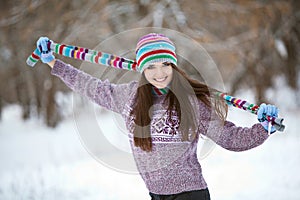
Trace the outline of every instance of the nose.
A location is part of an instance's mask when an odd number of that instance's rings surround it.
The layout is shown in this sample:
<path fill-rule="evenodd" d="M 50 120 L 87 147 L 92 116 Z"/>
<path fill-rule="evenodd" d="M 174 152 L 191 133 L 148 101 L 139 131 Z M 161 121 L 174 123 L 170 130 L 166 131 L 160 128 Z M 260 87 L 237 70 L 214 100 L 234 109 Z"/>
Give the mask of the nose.
<path fill-rule="evenodd" d="M 156 76 L 159 76 L 157 77 L 164 75 L 165 73 L 163 69 L 163 67 L 158 67 L 156 71 Z"/>

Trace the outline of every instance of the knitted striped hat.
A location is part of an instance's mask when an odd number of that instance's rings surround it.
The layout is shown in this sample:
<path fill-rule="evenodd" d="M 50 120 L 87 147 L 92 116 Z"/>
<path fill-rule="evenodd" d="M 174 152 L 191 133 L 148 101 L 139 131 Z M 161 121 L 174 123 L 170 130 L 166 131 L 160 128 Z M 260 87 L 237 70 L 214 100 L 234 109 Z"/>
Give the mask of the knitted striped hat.
<path fill-rule="evenodd" d="M 138 69 L 137 70 L 142 73 L 144 69 L 146 69 L 148 65 L 152 63 L 163 62 L 168 62 L 177 65 L 177 59 L 176 55 L 175 50 L 176 49 L 173 43 L 169 38 L 162 34 L 152 33 L 146 35 L 141 37 L 138 42 L 136 48 L 136 60 Z"/>

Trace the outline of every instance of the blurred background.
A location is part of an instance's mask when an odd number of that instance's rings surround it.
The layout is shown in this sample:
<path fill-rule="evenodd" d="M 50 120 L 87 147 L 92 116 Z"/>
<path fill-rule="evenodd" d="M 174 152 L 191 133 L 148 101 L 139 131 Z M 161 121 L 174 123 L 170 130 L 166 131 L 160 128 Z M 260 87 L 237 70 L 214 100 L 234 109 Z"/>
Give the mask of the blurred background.
<path fill-rule="evenodd" d="M 213 59 L 221 73 L 228 93 L 259 103 L 264 102 L 276 104 L 286 119 L 287 129 L 285 135 L 281 134 L 273 137 L 265 144 L 250 152 L 237 154 L 217 148 L 203 163 L 213 199 L 295 199 L 299 198 L 300 180 L 296 168 L 300 163 L 300 145 L 298 124 L 300 117 L 300 61 L 299 57 L 300 39 L 300 0 L 190 0 L 186 1 L 178 0 L 129 0 L 125 1 L 91 0 L 87 1 L 81 0 L 66 1 L 54 0 L 1 0 L 0 25 L 0 145 L 0 199 L 143 199 L 149 199 L 146 188 L 138 175 L 123 174 L 102 166 L 90 157 L 76 135 L 76 128 L 72 121 L 72 109 L 69 104 L 72 100 L 70 90 L 58 79 L 50 75 L 50 69 L 40 62 L 33 68 L 27 66 L 25 60 L 35 48 L 35 43 L 40 36 L 46 36 L 56 42 L 76 45 L 92 49 L 102 41 L 111 36 L 130 29 L 146 27 L 158 27 L 176 30 L 187 35 L 201 44 Z M 253 116 L 235 110 L 228 117 L 243 126 L 256 122 Z M 82 62 L 56 56 L 79 68 Z M 109 113 L 103 110 L 102 114 L 109 118 Z M 186 69 L 191 76 L 194 71 Z"/>

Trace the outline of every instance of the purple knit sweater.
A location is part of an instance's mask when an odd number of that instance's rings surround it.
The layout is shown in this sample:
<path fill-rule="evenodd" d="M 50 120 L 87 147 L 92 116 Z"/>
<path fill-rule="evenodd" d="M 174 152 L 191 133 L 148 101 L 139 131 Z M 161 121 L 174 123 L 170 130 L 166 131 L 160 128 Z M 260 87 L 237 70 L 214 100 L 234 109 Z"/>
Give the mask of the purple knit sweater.
<path fill-rule="evenodd" d="M 57 60 L 53 68 L 51 73 L 57 76 L 69 87 L 74 91 L 82 95 L 87 97 L 94 102 L 110 110 L 121 114 L 125 121 L 129 133 L 128 134 L 134 158 L 138 169 L 149 191 L 155 194 L 174 194 L 186 191 L 198 190 L 207 188 L 207 185 L 203 177 L 201 167 L 197 157 L 197 145 L 200 134 L 206 136 L 222 147 L 232 151 L 244 151 L 255 147 L 261 144 L 268 138 L 268 134 L 260 124 L 255 124 L 250 128 L 237 127 L 232 123 L 226 120 L 225 125 L 221 125 L 219 120 L 211 116 L 210 109 L 197 99 L 193 99 L 192 103 L 197 115 L 197 137 L 190 142 L 181 140 L 181 134 L 178 130 L 178 119 L 175 114 L 170 121 L 166 111 L 167 107 L 163 104 L 164 96 L 155 97 L 153 109 L 153 116 L 150 127 L 153 144 L 153 149 L 150 153 L 142 150 L 133 144 L 133 133 L 134 121 L 130 114 L 138 84 L 135 80 L 127 84 L 112 84 L 108 80 L 102 81 L 59 60 Z"/>

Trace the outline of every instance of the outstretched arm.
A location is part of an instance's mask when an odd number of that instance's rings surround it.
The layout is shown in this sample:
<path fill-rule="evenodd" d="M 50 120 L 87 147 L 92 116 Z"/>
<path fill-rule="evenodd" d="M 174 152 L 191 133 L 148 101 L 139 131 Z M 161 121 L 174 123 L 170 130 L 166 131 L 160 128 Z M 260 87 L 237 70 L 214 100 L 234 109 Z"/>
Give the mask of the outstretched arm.
<path fill-rule="evenodd" d="M 89 99 L 97 104 L 110 110 L 121 114 L 123 110 L 126 103 L 130 101 L 131 95 L 135 88 L 136 82 L 134 82 L 123 84 L 115 84 L 111 83 L 107 80 L 103 81 L 88 74 L 80 70 L 75 68 L 69 64 L 67 64 L 59 60 L 56 60 L 53 66 L 51 73 L 56 76 L 60 78 L 66 85 L 74 91 L 80 94 L 80 95 L 88 97 Z"/>
<path fill-rule="evenodd" d="M 69 88 L 83 96 L 87 97 L 92 101 L 110 110 L 121 114 L 124 108 L 124 105 L 130 101 L 130 98 L 135 85 L 137 85 L 135 81 L 127 84 L 111 84 L 108 80 L 102 81 L 74 67 L 59 60 L 55 59 L 52 53 L 47 44 L 49 39 L 45 37 L 41 37 L 37 42 L 37 46 L 41 52 L 41 62 L 48 64 L 52 68 L 51 73 L 56 76 L 60 78 Z"/>
<path fill-rule="evenodd" d="M 251 149 L 260 145 L 269 137 L 268 133 L 260 123 L 254 124 L 251 128 L 245 127 L 237 127 L 234 123 L 227 121 L 223 122 L 204 104 L 200 102 L 199 109 L 200 110 L 199 117 L 199 127 L 200 133 L 208 137 L 214 141 L 214 142 L 222 147 L 231 151 L 243 151 Z"/>

